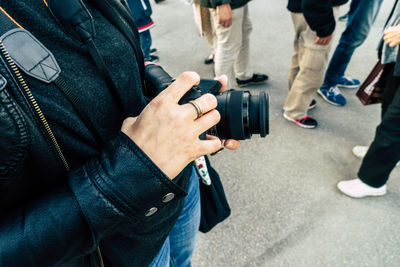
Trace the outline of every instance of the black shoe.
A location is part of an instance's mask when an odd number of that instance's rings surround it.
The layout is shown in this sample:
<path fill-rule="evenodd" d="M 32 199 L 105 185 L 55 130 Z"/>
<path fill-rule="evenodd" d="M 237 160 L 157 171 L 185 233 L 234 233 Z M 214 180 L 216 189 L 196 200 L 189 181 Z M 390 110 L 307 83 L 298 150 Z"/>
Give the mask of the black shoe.
<path fill-rule="evenodd" d="M 155 48 L 151 48 L 150 50 L 150 54 L 154 54 L 157 53 L 157 49 Z"/>
<path fill-rule="evenodd" d="M 209 65 L 209 64 L 213 64 L 214 62 L 214 57 L 211 55 L 204 60 L 204 64 Z"/>
<path fill-rule="evenodd" d="M 268 76 L 264 74 L 253 74 L 252 78 L 245 80 L 241 80 L 236 78 L 237 83 L 239 87 L 243 87 L 248 85 L 257 84 L 264 82 L 268 80 Z"/>
<path fill-rule="evenodd" d="M 150 55 L 150 58 L 145 58 L 144 62 L 145 61 L 155 62 L 153 63 L 155 63 L 159 61 L 159 57 L 155 55 Z"/>
<path fill-rule="evenodd" d="M 315 99 L 313 99 L 309 105 L 308 108 L 308 110 L 315 108 L 317 103 Z"/>
<path fill-rule="evenodd" d="M 156 2 L 154 3 L 159 3 L 165 0 L 153 0 Z"/>
<path fill-rule="evenodd" d="M 289 121 L 293 122 L 299 126 L 303 128 L 309 129 L 313 129 L 317 127 L 318 125 L 317 121 L 310 116 L 305 116 L 304 118 L 300 119 L 295 119 L 291 118 L 284 113 L 283 114 L 284 118 L 288 120 Z"/>
<path fill-rule="evenodd" d="M 348 13 L 344 14 L 344 15 L 339 17 L 338 20 L 342 22 L 346 22 L 348 20 L 349 14 L 350 13 Z"/>

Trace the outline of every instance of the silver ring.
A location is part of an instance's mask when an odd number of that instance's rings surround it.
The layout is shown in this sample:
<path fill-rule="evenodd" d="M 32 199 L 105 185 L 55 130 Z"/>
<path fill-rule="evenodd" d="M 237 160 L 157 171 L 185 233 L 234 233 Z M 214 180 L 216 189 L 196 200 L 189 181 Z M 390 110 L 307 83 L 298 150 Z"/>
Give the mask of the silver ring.
<path fill-rule="evenodd" d="M 203 112 L 199 105 L 193 100 L 189 101 L 190 105 L 191 103 L 192 105 L 196 110 L 197 114 L 197 118 L 195 119 L 197 119 L 203 116 L 204 113 Z"/>

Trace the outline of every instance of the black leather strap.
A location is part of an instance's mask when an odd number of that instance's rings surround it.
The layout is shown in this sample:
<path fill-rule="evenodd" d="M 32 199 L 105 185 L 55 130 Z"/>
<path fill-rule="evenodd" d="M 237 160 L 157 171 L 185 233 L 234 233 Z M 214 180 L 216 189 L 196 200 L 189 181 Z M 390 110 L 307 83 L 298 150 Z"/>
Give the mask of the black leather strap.
<path fill-rule="evenodd" d="M 82 104 L 73 92 L 65 81 L 60 75 L 58 78 L 54 80 L 54 83 L 57 87 L 65 96 L 73 106 L 78 113 L 80 117 L 92 135 L 95 139 L 98 146 L 100 147 L 104 142 L 104 141 L 88 116 L 85 111 Z"/>
<path fill-rule="evenodd" d="M 146 94 L 146 87 L 144 81 L 144 59 L 139 40 L 140 39 L 136 24 L 132 16 L 127 8 L 118 0 L 89 0 L 120 32 L 124 35 L 131 45 L 134 51 L 137 61 L 141 77 L 143 77 L 142 81 L 142 85 L 145 96 Z"/>
<path fill-rule="evenodd" d="M 82 0 L 48 0 L 48 7 L 50 12 L 61 27 L 71 38 L 86 46 L 88 52 L 106 83 L 115 103 L 121 114 L 125 117 L 127 116 L 116 86 L 106 65 L 94 42 L 96 35 L 93 18 L 89 11 L 84 4 Z M 121 20 L 121 15 L 114 18 Z"/>

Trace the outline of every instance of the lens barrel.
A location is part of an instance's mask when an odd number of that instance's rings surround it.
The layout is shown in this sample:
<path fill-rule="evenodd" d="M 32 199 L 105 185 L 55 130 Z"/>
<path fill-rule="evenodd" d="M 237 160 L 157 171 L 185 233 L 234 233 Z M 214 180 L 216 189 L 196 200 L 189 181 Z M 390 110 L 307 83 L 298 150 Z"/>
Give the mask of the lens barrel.
<path fill-rule="evenodd" d="M 251 138 L 252 134 L 260 134 L 261 137 L 265 137 L 269 132 L 268 107 L 268 95 L 264 92 L 262 92 L 258 95 L 253 95 L 247 91 L 230 90 L 216 95 L 218 103 L 217 108 L 221 116 L 220 122 L 209 131 L 209 134 L 215 135 L 223 139 L 230 139 L 243 140 Z"/>

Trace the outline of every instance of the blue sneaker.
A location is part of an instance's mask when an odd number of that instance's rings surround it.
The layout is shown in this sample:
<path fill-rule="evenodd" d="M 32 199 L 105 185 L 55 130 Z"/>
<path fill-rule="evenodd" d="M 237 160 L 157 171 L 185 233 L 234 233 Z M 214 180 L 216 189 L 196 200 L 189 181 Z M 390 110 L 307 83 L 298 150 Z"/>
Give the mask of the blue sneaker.
<path fill-rule="evenodd" d="M 340 90 L 335 86 L 329 87 L 325 85 L 322 85 L 320 89 L 319 88 L 318 93 L 324 100 L 333 105 L 340 106 L 342 106 L 346 104 L 346 100 L 340 92 Z"/>
<path fill-rule="evenodd" d="M 337 84 L 337 86 L 343 89 L 351 89 L 358 88 L 360 85 L 360 81 L 356 79 L 348 78 L 343 76 L 343 77 L 340 78 Z"/>

